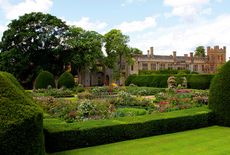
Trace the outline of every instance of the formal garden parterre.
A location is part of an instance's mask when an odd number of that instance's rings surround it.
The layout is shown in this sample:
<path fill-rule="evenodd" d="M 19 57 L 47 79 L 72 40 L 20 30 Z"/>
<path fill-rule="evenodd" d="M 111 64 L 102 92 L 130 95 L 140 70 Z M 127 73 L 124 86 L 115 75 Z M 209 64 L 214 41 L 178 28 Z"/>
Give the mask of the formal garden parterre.
<path fill-rule="evenodd" d="M 70 27 L 53 15 L 38 13 L 31 13 L 23 16 L 9 24 L 8 29 L 4 33 L 0 48 L 0 121 L 0 152 L 4 155 L 32 154 L 39 155 L 79 148 L 104 144 L 188 130 L 217 125 L 229 127 L 230 123 L 230 80 L 230 61 L 220 68 L 216 75 L 210 74 L 200 74 L 186 73 L 173 75 L 169 74 L 131 75 L 126 81 L 126 86 L 118 86 L 120 82 L 100 87 L 85 87 L 76 83 L 69 67 L 81 74 L 86 66 L 92 71 L 97 69 L 98 61 L 114 69 L 114 79 L 119 80 L 122 69 L 122 58 L 128 58 L 124 61 L 131 62 L 132 56 L 141 52 L 137 49 L 128 47 L 128 36 L 124 35 L 118 30 L 112 30 L 103 36 L 96 32 L 84 30 L 80 28 Z M 101 48 L 104 43 L 108 57 L 104 58 Z M 26 88 L 34 88 L 25 91 L 21 84 Z M 215 143 L 211 143 L 209 147 L 215 147 Z M 53 36 L 48 39 L 44 36 Z M 202 136 L 201 141 L 206 138 Z"/>

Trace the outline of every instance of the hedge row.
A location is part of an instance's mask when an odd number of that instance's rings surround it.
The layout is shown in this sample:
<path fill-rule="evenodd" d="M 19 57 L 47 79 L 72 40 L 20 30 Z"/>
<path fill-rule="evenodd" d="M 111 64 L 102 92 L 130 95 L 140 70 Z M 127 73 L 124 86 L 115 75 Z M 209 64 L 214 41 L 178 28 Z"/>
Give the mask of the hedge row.
<path fill-rule="evenodd" d="M 203 108 L 197 108 L 158 114 L 132 117 L 125 117 L 115 120 L 111 120 L 91 121 L 79 123 L 74 123 L 69 125 L 62 122 L 54 122 L 53 124 L 49 121 L 45 121 L 44 126 L 45 130 L 46 152 L 55 152 L 78 148 L 98 145 L 121 141 L 126 140 L 150 136 L 176 132 L 199 128 L 208 126 L 213 125 L 213 119 L 214 117 L 212 112 L 206 108 L 202 107 Z"/>
<path fill-rule="evenodd" d="M 47 71 L 41 71 L 38 75 L 35 80 L 34 88 L 37 89 L 47 89 L 50 85 L 50 87 L 55 88 L 56 86 L 55 87 L 55 82 L 54 75 L 51 73 Z M 72 74 L 67 71 L 60 75 L 60 76 L 57 81 L 58 86 L 56 87 L 61 88 L 73 88 L 75 84 L 74 78 Z"/>
<path fill-rule="evenodd" d="M 17 155 L 21 154 L 26 155 L 43 155 L 45 154 L 43 134 L 43 116 L 42 111 L 32 100 L 24 91 L 23 89 L 17 81 L 11 74 L 4 72 L 0 72 L 0 121 L 1 119 L 0 128 L 0 154 L 5 155 Z"/>
<path fill-rule="evenodd" d="M 127 86 L 131 84 L 134 84 L 138 86 L 155 87 L 163 88 L 167 88 L 167 80 L 170 75 L 161 74 L 157 74 L 155 75 L 132 75 L 128 77 L 125 83 L 126 87 Z M 189 74 L 187 75 L 173 75 L 176 77 L 186 77 L 187 79 L 188 84 L 188 88 L 195 89 L 209 89 L 210 84 L 212 79 L 214 76 L 214 74 Z"/>

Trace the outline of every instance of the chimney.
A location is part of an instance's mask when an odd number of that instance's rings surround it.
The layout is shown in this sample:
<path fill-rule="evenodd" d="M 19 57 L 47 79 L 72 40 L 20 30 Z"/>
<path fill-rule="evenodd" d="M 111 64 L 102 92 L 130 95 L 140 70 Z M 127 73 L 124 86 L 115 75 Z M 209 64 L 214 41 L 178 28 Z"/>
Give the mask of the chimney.
<path fill-rule="evenodd" d="M 190 54 L 191 63 L 195 62 L 194 61 L 193 53 L 191 51 Z"/>
<path fill-rule="evenodd" d="M 150 50 L 147 50 L 147 56 L 150 57 Z"/>
<path fill-rule="evenodd" d="M 173 51 L 173 59 L 175 63 L 176 60 L 176 51 Z"/>
<path fill-rule="evenodd" d="M 153 57 L 154 52 L 154 48 L 152 47 L 150 47 L 150 56 Z"/>

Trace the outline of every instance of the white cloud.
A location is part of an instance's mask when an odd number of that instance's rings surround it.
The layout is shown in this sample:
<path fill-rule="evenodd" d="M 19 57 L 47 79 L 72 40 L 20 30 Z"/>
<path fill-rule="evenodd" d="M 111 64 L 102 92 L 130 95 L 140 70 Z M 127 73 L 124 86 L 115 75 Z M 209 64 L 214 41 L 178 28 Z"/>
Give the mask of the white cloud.
<path fill-rule="evenodd" d="M 23 1 L 19 3 L 14 5 L 9 2 L 9 0 L 0 0 L 0 8 L 4 10 L 6 19 L 10 19 L 8 20 L 14 19 L 19 17 L 17 16 L 24 15 L 25 13 L 36 12 L 48 12 L 51 7 L 52 7 L 53 1 L 51 0 L 23 0 Z"/>
<path fill-rule="evenodd" d="M 149 28 L 155 27 L 157 25 L 156 21 L 156 17 L 147 17 L 142 21 L 138 21 L 124 22 L 117 26 L 115 26 L 116 28 L 121 30 L 121 31 L 125 33 L 130 32 L 136 32 L 140 31 L 139 32 Z"/>
<path fill-rule="evenodd" d="M 1 39 L 1 38 L 3 34 L 3 32 L 8 28 L 6 26 L 0 25 L 0 41 Z"/>
<path fill-rule="evenodd" d="M 153 32 L 149 32 L 135 37 L 132 37 L 130 45 L 141 49 L 145 51 L 151 46 L 155 46 L 155 53 L 158 54 L 171 55 L 173 50 L 176 50 L 178 55 L 182 55 L 186 53 L 192 52 L 195 48 L 200 45 L 207 46 L 215 46 L 213 45 L 227 46 L 227 57 L 229 57 L 230 55 L 228 48 L 230 48 L 230 44 L 229 39 L 230 33 L 229 29 L 230 23 L 225 21 L 230 21 L 230 14 L 228 15 L 223 15 L 209 21 L 203 22 L 199 24 L 187 25 L 182 24 L 173 27 L 161 28 Z"/>
<path fill-rule="evenodd" d="M 88 30 L 101 31 L 105 29 L 108 25 L 106 22 L 98 21 L 90 21 L 90 18 L 88 17 L 83 17 L 78 21 L 67 21 L 67 24 L 70 25 L 74 25 L 79 27 L 83 27 L 81 28 Z"/>
<path fill-rule="evenodd" d="M 178 16 L 183 18 L 186 19 L 193 18 L 199 15 L 204 14 L 211 14 L 211 8 L 204 8 L 209 4 L 210 0 L 164 0 L 164 4 L 167 6 L 168 6 L 172 7 L 172 11 L 170 13 L 166 13 L 166 17 L 174 16 Z"/>

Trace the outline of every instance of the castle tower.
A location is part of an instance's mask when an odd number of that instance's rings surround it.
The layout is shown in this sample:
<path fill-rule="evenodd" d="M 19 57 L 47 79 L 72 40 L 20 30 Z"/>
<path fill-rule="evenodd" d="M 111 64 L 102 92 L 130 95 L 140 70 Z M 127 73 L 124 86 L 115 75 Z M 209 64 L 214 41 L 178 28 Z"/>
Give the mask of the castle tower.
<path fill-rule="evenodd" d="M 226 46 L 223 46 L 223 48 L 221 48 L 218 46 L 214 46 L 214 48 L 211 48 L 209 45 L 207 48 L 207 63 L 209 66 L 209 71 L 210 73 L 214 73 L 217 69 L 219 66 L 223 65 L 226 61 Z"/>

